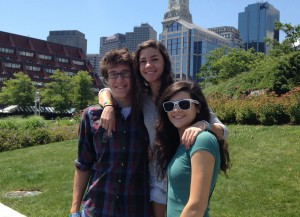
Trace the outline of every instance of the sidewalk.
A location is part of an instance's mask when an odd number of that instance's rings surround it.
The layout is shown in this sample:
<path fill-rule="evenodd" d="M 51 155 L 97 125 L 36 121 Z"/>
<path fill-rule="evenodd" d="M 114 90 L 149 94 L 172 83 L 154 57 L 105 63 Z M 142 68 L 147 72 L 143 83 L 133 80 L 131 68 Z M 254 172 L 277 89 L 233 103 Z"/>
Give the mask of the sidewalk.
<path fill-rule="evenodd" d="M 26 216 L 21 214 L 6 206 L 1 203 L 0 204 L 0 217 L 26 217 Z"/>

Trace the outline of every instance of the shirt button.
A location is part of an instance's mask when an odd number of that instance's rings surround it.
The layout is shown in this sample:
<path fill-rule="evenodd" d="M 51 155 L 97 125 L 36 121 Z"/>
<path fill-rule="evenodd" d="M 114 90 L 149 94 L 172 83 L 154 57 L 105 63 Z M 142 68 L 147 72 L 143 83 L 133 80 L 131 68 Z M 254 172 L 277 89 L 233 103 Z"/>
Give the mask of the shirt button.
<path fill-rule="evenodd" d="M 125 150 L 125 147 L 123 147 L 123 150 Z"/>
<path fill-rule="evenodd" d="M 123 181 L 119 179 L 119 183 L 121 183 Z"/>
<path fill-rule="evenodd" d="M 124 165 L 124 163 L 121 163 L 122 168 Z"/>

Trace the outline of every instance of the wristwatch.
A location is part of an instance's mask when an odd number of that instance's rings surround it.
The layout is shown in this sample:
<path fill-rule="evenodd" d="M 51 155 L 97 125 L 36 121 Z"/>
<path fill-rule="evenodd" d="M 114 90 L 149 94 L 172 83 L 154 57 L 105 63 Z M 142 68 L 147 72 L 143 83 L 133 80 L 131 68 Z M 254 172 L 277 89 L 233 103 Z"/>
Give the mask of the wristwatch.
<path fill-rule="evenodd" d="M 77 213 L 72 213 L 68 216 L 71 217 L 81 217 L 81 216 L 80 212 L 75 212 Z"/>

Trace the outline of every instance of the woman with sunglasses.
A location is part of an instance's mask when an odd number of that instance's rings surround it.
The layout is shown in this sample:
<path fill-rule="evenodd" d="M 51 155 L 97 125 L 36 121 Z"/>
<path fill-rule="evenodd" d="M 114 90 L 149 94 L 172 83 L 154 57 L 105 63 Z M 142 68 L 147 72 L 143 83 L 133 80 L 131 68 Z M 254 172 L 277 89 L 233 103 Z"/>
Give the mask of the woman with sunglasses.
<path fill-rule="evenodd" d="M 167 88 L 161 97 L 158 109 L 159 117 L 156 132 L 155 148 L 157 160 L 158 178 L 163 179 L 167 176 L 168 180 L 167 209 L 167 217 L 200 217 L 209 217 L 209 201 L 212 194 L 220 171 L 226 173 L 229 168 L 230 161 L 226 143 L 222 140 L 218 139 L 211 131 L 206 131 L 198 135 L 195 141 L 189 149 L 185 149 L 181 139 L 184 131 L 195 123 L 203 120 L 210 121 L 210 112 L 205 98 L 199 86 L 193 83 L 181 81 L 174 83 Z"/>
<path fill-rule="evenodd" d="M 154 217 L 165 217 L 166 203 L 166 196 L 167 184 L 166 180 L 157 180 L 156 161 L 153 152 L 154 141 L 156 133 L 155 129 L 157 118 L 157 109 L 159 97 L 167 87 L 173 83 L 174 81 L 172 77 L 170 57 L 165 47 L 161 42 L 151 39 L 140 44 L 135 53 L 135 69 L 144 93 L 143 104 L 144 122 L 148 131 L 150 142 L 150 147 L 149 156 L 150 162 L 149 166 L 150 178 L 150 196 Z M 181 139 L 187 148 L 193 143 L 197 135 L 204 130 L 210 129 L 220 137 L 227 138 L 228 132 L 226 126 L 220 122 L 218 118 L 211 112 L 211 118 L 208 120 L 203 120 L 188 128 L 183 134 Z M 107 89 L 104 89 L 99 92 L 99 103 L 105 107 L 101 117 L 100 124 L 103 128 L 107 129 L 109 134 L 114 130 L 115 115 L 110 93 Z"/>

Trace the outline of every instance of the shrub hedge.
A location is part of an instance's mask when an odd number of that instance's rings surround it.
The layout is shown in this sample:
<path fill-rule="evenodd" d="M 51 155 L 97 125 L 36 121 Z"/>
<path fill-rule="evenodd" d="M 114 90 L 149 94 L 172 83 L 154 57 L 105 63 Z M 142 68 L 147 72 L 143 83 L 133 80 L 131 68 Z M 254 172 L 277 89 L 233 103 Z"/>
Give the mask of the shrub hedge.
<path fill-rule="evenodd" d="M 263 94 L 258 96 L 254 96 L 243 99 L 215 99 L 208 98 L 208 102 L 210 106 L 219 118 L 223 122 L 227 124 L 246 124 L 251 125 L 255 124 L 268 125 L 296 124 L 300 124 L 300 91 L 299 89 L 292 93 L 287 94 L 279 97 L 275 95 L 271 94 Z"/>
<path fill-rule="evenodd" d="M 54 120 L 48 121 L 39 116 L 32 116 L 27 118 L 17 117 L 11 117 L 0 119 L 0 152 L 10 150 L 32 146 L 46 144 L 65 140 L 69 140 L 77 138 L 78 126 L 78 120 L 71 119 Z"/>

